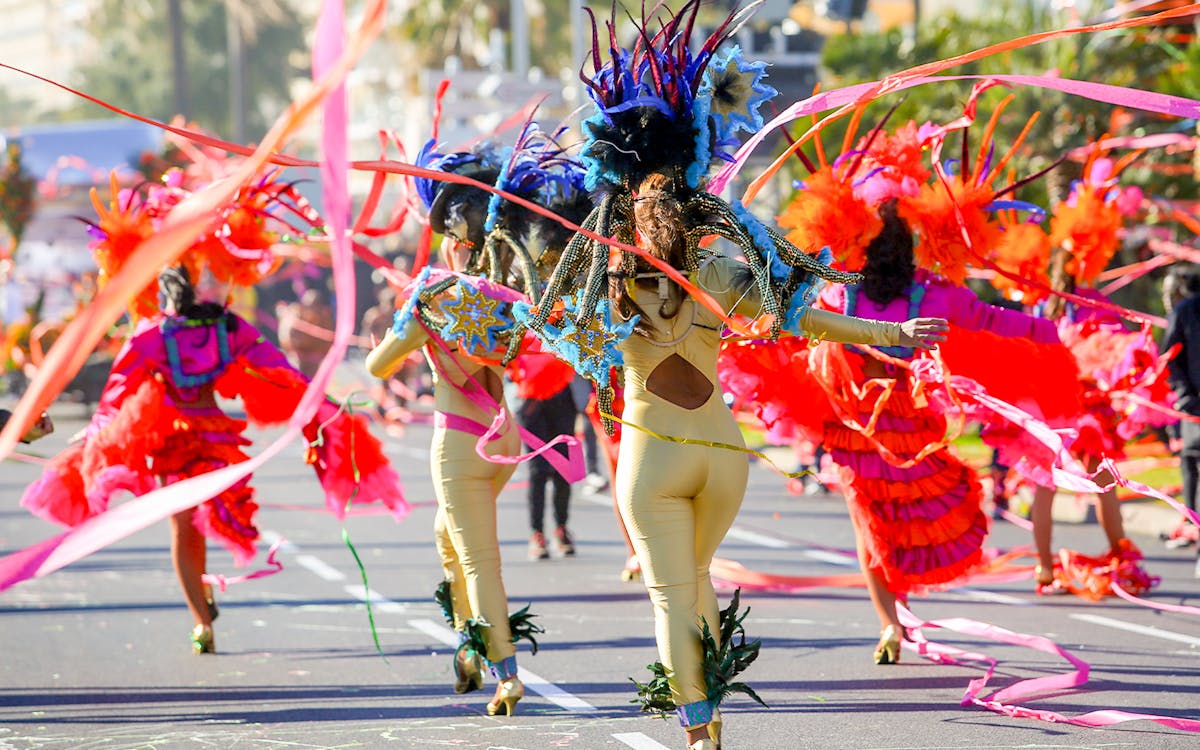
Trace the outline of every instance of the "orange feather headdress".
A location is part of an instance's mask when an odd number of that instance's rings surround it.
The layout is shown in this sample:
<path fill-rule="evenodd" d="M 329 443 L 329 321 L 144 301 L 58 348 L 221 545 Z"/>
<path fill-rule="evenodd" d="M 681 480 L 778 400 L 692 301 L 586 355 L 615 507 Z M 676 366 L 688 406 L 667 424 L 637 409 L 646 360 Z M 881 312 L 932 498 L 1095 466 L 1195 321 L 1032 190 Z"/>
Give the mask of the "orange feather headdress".
<path fill-rule="evenodd" d="M 272 250 L 289 235 L 306 236 L 309 229 L 322 226 L 320 217 L 292 185 L 278 180 L 278 173 L 273 171 L 241 189 L 231 203 L 216 214 L 210 227 L 176 261 L 187 267 L 194 282 L 206 268 L 218 281 L 238 286 L 251 286 L 276 269 L 280 261 Z M 163 177 L 163 183 L 131 189 L 120 189 L 115 173 L 110 179 L 110 200 L 106 206 L 94 188 L 90 194 L 98 219 L 89 222 L 90 246 L 100 269 L 98 282 L 102 285 L 117 274 L 140 244 L 154 233 L 173 209 L 192 192 L 183 186 L 183 172 L 173 169 Z M 128 304 L 133 317 L 150 317 L 158 312 L 157 283 L 151 283 Z"/>

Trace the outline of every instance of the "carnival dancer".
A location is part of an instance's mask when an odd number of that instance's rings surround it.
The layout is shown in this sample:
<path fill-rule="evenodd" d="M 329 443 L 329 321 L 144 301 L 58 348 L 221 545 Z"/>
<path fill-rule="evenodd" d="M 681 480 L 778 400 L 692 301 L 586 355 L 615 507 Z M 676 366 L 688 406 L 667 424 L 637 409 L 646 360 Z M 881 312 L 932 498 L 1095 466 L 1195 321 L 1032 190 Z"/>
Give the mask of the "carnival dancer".
<path fill-rule="evenodd" d="M 735 11 L 697 48 L 689 37 L 700 2 L 689 2 L 654 33 L 647 31 L 651 19 L 641 18 L 639 42 L 631 51 L 612 46 L 610 60 L 601 65 L 601 50 L 593 49 L 594 72 L 589 83 L 598 111 L 584 123 L 586 140 L 581 160 L 589 167 L 588 186 L 603 197 L 583 227 L 641 249 L 637 253 L 577 235 L 567 247 L 539 306 L 514 305 L 514 314 L 552 349 L 599 385 L 599 404 L 606 427 L 618 417 L 623 426 L 615 485 L 617 501 L 633 541 L 653 608 L 660 663 L 653 666 L 653 679 L 638 688 L 644 710 L 675 711 L 692 750 L 712 750 L 719 741 L 718 702 L 731 691 L 754 692 L 733 678 L 757 656 L 758 642 L 746 643 L 737 598 L 721 613 L 708 571 L 711 559 L 741 506 L 749 470 L 741 435 L 717 387 L 716 364 L 724 322 L 732 312 L 758 319 L 774 334 L 804 331 L 841 340 L 926 347 L 941 339 L 945 321 L 922 319 L 899 324 L 861 321 L 809 307 L 809 296 L 819 278 L 853 282 L 857 276 L 839 273 L 787 243 L 740 205 L 731 206 L 703 189 L 715 152 L 729 148 L 738 126 L 753 132 L 763 124 L 757 108 L 775 92 L 762 82 L 765 64 L 747 62 L 736 47 L 722 55 L 716 52 L 747 16 Z M 746 264 L 698 247 L 709 234 L 730 238 L 746 253 Z M 622 366 L 625 409 L 613 414 L 610 366 Z M 714 300 L 721 316 L 685 293 L 679 277 Z M 672 278 L 642 257 L 654 257 L 676 272 Z M 615 5 L 608 36 L 616 39 Z"/>
<path fill-rule="evenodd" d="M 1139 190 L 1118 185 L 1119 165 L 1096 149 L 1085 163 L 1082 179 L 1073 184 L 1069 198 L 1056 206 L 1048 234 L 1031 225 L 1021 225 L 1021 239 L 1003 243 L 1009 248 L 996 262 L 1008 271 L 1032 272 L 1040 287 L 1094 301 L 1095 305 L 1080 304 L 1053 293 L 1038 306 L 1038 312 L 1056 325 L 1058 337 L 1075 361 L 1077 382 L 1069 384 L 1081 395 L 1078 411 L 1066 417 L 1037 414 L 1053 426 L 1069 428 L 1076 433 L 1067 446 L 1098 485 L 1109 488 L 1097 493 L 1096 516 L 1107 540 L 1107 550 L 1096 558 L 1066 549 L 1056 554 L 1052 548 L 1053 504 L 1056 489 L 1051 470 L 1056 457 L 1044 449 L 1030 450 L 1028 444 L 1008 445 L 1009 431 L 984 428 L 983 438 L 1014 458 L 1018 472 L 1035 486 L 1031 515 L 1036 552 L 1035 591 L 1040 594 L 1074 592 L 1095 600 L 1111 592 L 1110 580 L 1117 580 L 1128 591 L 1137 595 L 1149 589 L 1155 582 L 1141 567 L 1142 553 L 1125 534 L 1114 478 L 1108 470 L 1099 470 L 1102 459 L 1119 460 L 1125 456 L 1124 444 L 1148 427 L 1164 425 L 1172 420 L 1165 357 L 1161 357 L 1148 328 L 1130 331 L 1109 300 L 1092 286 L 1116 252 L 1125 217 L 1136 212 L 1142 198 Z M 1025 285 L 1023 297 L 1034 302 L 1045 295 Z M 1064 388 L 1046 380 L 1046 387 L 1061 392 Z"/>
<path fill-rule="evenodd" d="M 523 289 L 534 299 L 540 299 L 539 263 L 552 263 L 564 233 L 555 222 L 535 220 L 531 212 L 469 185 L 418 179 L 418 191 L 428 210 L 431 228 L 444 236 L 440 253 L 450 272 L 425 270 L 402 295 L 406 299 L 386 337 L 367 356 L 367 367 L 375 377 L 388 378 L 415 349 L 422 347 L 433 371 L 436 417 L 430 464 L 438 505 L 434 529 L 446 579 L 436 595 L 461 640 L 454 656 L 455 692 L 468 693 L 483 687 L 482 660 L 486 660 L 498 686 L 487 708 L 488 715 L 512 715 L 525 690 L 518 674 L 515 640 L 526 637 L 537 648 L 528 607 L 510 616 L 503 579 L 496 525 L 496 499 L 513 472 L 521 441 L 516 424 L 509 417 L 502 386 L 504 371 L 500 361 L 511 325 L 506 309 L 522 295 L 511 287 Z M 422 152 L 417 163 L 444 172 L 469 177 L 564 211 L 587 198 L 578 188 L 579 168 L 563 158 L 553 139 L 530 124 L 507 156 L 485 145 L 469 152 L 438 154 L 432 141 Z M 490 459 L 478 455 L 476 447 L 490 425 L 496 428 L 486 447 Z"/>
<path fill-rule="evenodd" d="M 142 320 L 115 360 L 97 411 L 80 440 L 54 459 L 42 478 L 27 489 L 21 503 L 40 516 L 72 527 L 103 511 L 121 489 L 137 494 L 247 460 L 246 421 L 226 416 L 215 397 L 241 397 L 249 422 L 262 426 L 284 423 L 291 417 L 309 383 L 254 327 L 227 309 L 231 284 L 253 284 L 273 266 L 271 247 L 291 228 L 284 217 L 287 210 L 316 227 L 321 222 L 292 188 L 268 176 L 242 190 L 214 227 L 197 240 L 176 265 L 161 271 L 157 295 L 150 286 L 131 302 L 131 312 Z M 239 566 L 252 559 L 259 536 L 254 519 L 257 508 L 249 476 L 198 506 L 171 517 L 173 563 L 195 625 L 189 637 L 195 654 L 216 652 L 212 623 L 219 610 L 205 580 L 208 538 L 227 546 Z M 304 432 L 310 443 L 308 455 L 322 482 L 330 510 L 341 517 L 350 503 L 383 502 L 399 516 L 407 510 L 397 478 L 362 415 L 352 415 L 327 400 Z M 105 208 L 92 191 L 99 218 L 91 227 L 94 251 L 101 269 L 101 282 L 114 276 L 135 248 L 187 193 L 177 173 L 170 173 L 164 185 L 151 187 L 146 195 L 112 186 L 113 202 Z"/>
<path fill-rule="evenodd" d="M 873 655 L 876 664 L 897 664 L 904 632 L 895 607 L 911 590 L 954 582 L 980 564 L 989 521 L 981 506 L 982 490 L 975 470 L 942 442 L 947 431 L 946 416 L 922 398 L 918 384 L 899 363 L 913 360 L 914 350 L 903 347 L 880 348 L 885 357 L 878 359 L 852 347 L 822 342 L 812 354 L 810 368 L 827 391 L 837 416 L 849 415 L 852 420 L 833 418 L 825 423 L 824 444 L 837 466 L 854 528 L 859 561 L 882 631 Z M 1054 325 L 1023 313 L 982 303 L 971 291 L 916 267 L 912 232 L 891 200 L 879 207 L 882 228 L 866 247 L 862 283 L 846 287 L 841 305 L 846 314 L 889 321 L 921 314 L 941 315 L 958 328 L 1052 344 L 1057 341 Z"/>
<path fill-rule="evenodd" d="M 1022 312 L 984 304 L 963 283 L 967 261 L 990 253 L 1000 234 L 992 211 L 1013 201 L 1001 198 L 1027 182 L 1029 178 L 999 189 L 991 184 L 1020 144 L 1016 143 L 993 164 L 993 145 L 986 136 L 977 156 L 964 151 L 954 175 L 937 163 L 934 171 L 924 165 L 925 152 L 939 154 L 949 129 L 910 122 L 886 134 L 881 123 L 854 145 L 853 127 L 844 140 L 844 155 L 827 163 L 820 148 L 820 161 L 779 219 L 797 245 L 827 243 L 843 268 L 862 271 L 862 283 L 832 290 L 822 302 L 849 315 L 896 321 L 920 314 L 941 315 L 951 322 L 953 333 L 939 355 L 956 376 L 958 364 L 1000 371 L 990 379 L 1015 398 L 1027 397 L 1006 383 L 1006 368 L 986 356 L 953 357 L 964 339 L 1002 348 L 1051 349 L 1046 372 L 1073 383 L 1074 365 L 1051 324 Z M 806 408 L 784 397 L 775 413 L 802 424 L 823 413 L 820 437 L 836 462 L 855 531 L 857 552 L 882 632 L 872 656 L 877 664 L 897 663 L 904 634 L 896 604 L 914 590 L 952 583 L 980 564 L 989 521 L 981 506 L 981 486 L 975 472 L 946 445 L 947 409 L 963 412 L 962 402 L 946 403 L 917 371 L 932 363 L 905 346 L 866 350 L 824 342 L 796 359 L 826 392 L 827 408 Z M 726 378 L 759 404 L 760 413 L 787 384 L 768 390 L 730 374 Z M 975 88 L 961 125 L 970 123 L 983 85 Z M 993 111 L 989 135 L 1005 106 Z M 755 357 L 753 349 L 736 357 Z"/>

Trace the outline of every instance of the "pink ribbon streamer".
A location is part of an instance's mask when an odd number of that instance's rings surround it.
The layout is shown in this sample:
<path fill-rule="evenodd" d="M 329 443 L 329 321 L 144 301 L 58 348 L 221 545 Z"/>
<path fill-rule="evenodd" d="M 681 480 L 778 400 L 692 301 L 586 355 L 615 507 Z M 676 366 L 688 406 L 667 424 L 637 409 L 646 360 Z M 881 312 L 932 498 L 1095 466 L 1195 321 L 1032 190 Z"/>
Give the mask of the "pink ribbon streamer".
<path fill-rule="evenodd" d="M 1200 615 L 1200 608 L 1184 605 L 1174 605 L 1150 601 L 1129 593 L 1114 580 L 1110 582 L 1111 590 L 1121 598 L 1132 603 L 1148 608 L 1182 614 L 1196 615 Z"/>
<path fill-rule="evenodd" d="M 203 573 L 202 578 L 203 583 L 217 586 L 219 591 L 224 593 L 229 585 L 243 583 L 247 581 L 272 576 L 281 572 L 284 568 L 283 564 L 276 559 L 280 548 L 285 540 L 280 539 L 273 543 L 268 551 L 266 561 L 267 567 L 247 574 L 230 577 L 220 574 Z"/>
<path fill-rule="evenodd" d="M 1033 709 L 1011 702 L 1039 693 L 1079 688 L 1087 683 L 1091 666 L 1047 638 L 1014 632 L 990 624 L 964 618 L 924 621 L 903 606 L 897 605 L 903 626 L 914 629 L 908 635 L 913 640 L 904 642 L 905 647 L 936 662 L 960 665 L 962 660 L 980 661 L 988 665 L 984 676 L 970 681 L 961 701 L 962 705 L 973 705 L 1014 718 L 1023 718 L 1095 728 L 1099 728 L 1136 720 L 1147 720 L 1174 729 L 1190 732 L 1200 732 L 1200 720 L 1177 718 L 1107 709 L 1070 717 L 1053 711 Z M 1023 680 L 981 698 L 998 665 L 998 659 L 982 654 L 975 653 L 928 641 L 920 631 L 925 628 L 940 628 L 997 642 L 1029 648 L 1063 658 L 1073 666 L 1075 670 L 1059 675 Z"/>
<path fill-rule="evenodd" d="M 586 474 L 580 443 L 575 436 L 559 435 L 547 443 L 521 426 L 515 425 L 521 438 L 533 451 L 519 456 L 490 455 L 486 453 L 486 445 L 496 436 L 508 417 L 507 412 L 470 373 L 462 367 L 441 338 L 426 329 L 430 339 L 459 369 L 470 388 L 457 385 L 442 369 L 436 358 L 430 358 L 442 378 L 452 385 L 484 412 L 495 414 L 490 426 L 486 427 L 465 417 L 439 412 L 435 413 L 435 425 L 440 419 L 442 426 L 479 436 L 475 449 L 478 456 L 492 463 L 520 464 L 542 454 L 570 484 L 581 480 Z M 560 452 L 548 450 L 558 444 L 565 444 L 569 450 L 565 458 Z M 519 294 L 502 286 L 498 288 L 513 294 Z M 489 282 L 489 288 L 498 286 Z"/>
<path fill-rule="evenodd" d="M 1011 84 L 1047 88 L 1107 103 L 1184 118 L 1200 117 L 1200 101 L 1121 86 L 1062 78 L 1050 75 L 967 75 L 937 76 L 927 75 L 905 78 L 902 73 L 890 79 L 857 84 L 817 94 L 788 107 L 747 140 L 738 151 L 733 162 L 725 166 L 710 180 L 706 189 L 718 195 L 740 171 L 755 149 L 773 130 L 801 117 L 878 98 L 882 95 L 922 85 L 953 80 L 993 80 Z"/>
<path fill-rule="evenodd" d="M 300 435 L 326 398 L 324 394 L 335 364 L 344 354 L 354 324 L 352 307 L 353 291 L 352 261 L 344 241 L 334 243 L 332 249 L 335 290 L 338 300 L 337 324 L 333 344 L 317 373 L 302 397 L 284 433 L 259 454 L 244 462 L 174 483 L 112 508 L 57 536 L 0 559 L 0 592 L 24 580 L 49 574 L 127 536 L 217 495 L 259 468 Z M 343 79 L 369 43 L 383 29 L 383 0 L 369 0 L 354 44 L 329 65 L 315 88 L 321 90 L 332 80 Z M 259 152 L 272 151 L 297 123 L 296 112 L 286 111 L 259 147 Z M 203 217 L 184 216 L 176 228 L 181 232 L 202 230 L 208 223 Z M 94 321 L 85 314 L 75 322 L 85 327 Z M 212 192 L 217 189 L 214 184 L 189 199 Z M 23 399 L 17 409 L 37 407 Z M 8 446 L 0 439 L 0 455 L 6 454 Z M 17 424 L 9 424 L 4 431 L 7 438 L 9 428 L 18 429 Z M 163 244 L 170 242 L 161 235 L 145 244 L 159 239 Z M 160 263 L 149 268 L 146 273 L 153 273 Z M 317 37 L 329 34 L 319 28 Z"/>

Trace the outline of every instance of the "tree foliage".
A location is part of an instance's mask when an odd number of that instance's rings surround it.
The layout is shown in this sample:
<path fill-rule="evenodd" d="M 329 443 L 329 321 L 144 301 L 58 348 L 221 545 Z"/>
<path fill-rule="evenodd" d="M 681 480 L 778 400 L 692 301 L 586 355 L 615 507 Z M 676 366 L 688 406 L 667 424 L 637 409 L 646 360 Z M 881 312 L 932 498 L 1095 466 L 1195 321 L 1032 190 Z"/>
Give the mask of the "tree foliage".
<path fill-rule="evenodd" d="M 1145 28 L 1076 35 L 1009 51 L 949 70 L 947 74 L 1046 74 L 1192 97 L 1200 97 L 1200 47 L 1190 35 L 1181 41 L 1177 28 Z M 954 11 L 925 19 L 916 43 L 906 44 L 900 31 L 840 36 L 827 39 L 823 57 L 828 88 L 873 80 L 919 64 L 944 59 L 1030 33 L 1068 27 L 1069 19 L 1036 0 L 998 0 L 977 16 L 964 16 Z M 1083 146 L 1105 135 L 1139 135 L 1176 131 L 1194 131 L 1196 122 L 1118 107 L 1038 87 L 1000 88 L 983 96 L 978 115 L 985 119 L 1002 96 L 1015 96 L 998 126 L 994 140 L 998 153 L 1007 149 L 1035 112 L 1041 114 L 1010 167 L 1018 177 L 1035 173 L 1068 150 Z M 902 101 L 895 94 L 872 104 L 859 132 L 864 132 L 900 100 L 890 125 L 909 120 L 947 122 L 961 113 L 973 81 L 950 81 L 908 89 Z M 1191 154 L 1159 150 L 1146 152 L 1123 173 L 1123 182 L 1140 186 L 1148 195 L 1173 200 L 1195 198 L 1195 174 Z M 1023 191 L 1022 198 L 1050 209 L 1065 197 L 1082 170 L 1079 161 L 1069 161 Z M 1154 289 L 1157 274 L 1132 284 L 1119 299 L 1127 305 L 1153 311 L 1162 309 Z M 1147 250 L 1137 242 L 1128 241 L 1113 263 L 1122 264 L 1145 258 Z M 825 144 L 840 144 L 847 124 L 845 118 L 824 131 Z M 808 174 L 797 162 L 796 178 Z M 979 138 L 980 127 L 968 136 Z M 957 138 L 946 149 L 957 149 Z"/>
<path fill-rule="evenodd" d="M 305 32 L 310 22 L 295 11 L 290 0 L 219 1 L 213 0 L 185 0 L 182 4 L 190 120 L 220 134 L 232 134 L 226 13 L 232 7 L 244 42 L 244 82 L 246 95 L 248 135 L 256 139 L 291 99 L 290 87 L 293 79 L 307 68 Z M 89 19 L 88 30 L 99 50 L 78 72 L 77 86 L 88 93 L 138 113 L 166 121 L 175 115 L 169 27 L 167 17 L 167 4 L 158 0 L 102 0 Z M 76 116 L 95 116 L 96 109 L 84 104 L 69 114 Z"/>

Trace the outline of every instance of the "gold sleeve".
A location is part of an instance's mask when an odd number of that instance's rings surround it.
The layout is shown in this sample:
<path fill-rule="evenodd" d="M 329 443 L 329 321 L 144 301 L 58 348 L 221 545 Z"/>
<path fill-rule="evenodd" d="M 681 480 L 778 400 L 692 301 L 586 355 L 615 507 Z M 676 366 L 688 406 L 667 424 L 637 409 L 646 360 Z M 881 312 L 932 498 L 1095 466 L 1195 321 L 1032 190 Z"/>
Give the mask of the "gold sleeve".
<path fill-rule="evenodd" d="M 709 256 L 701 265 L 696 275 L 696 279 L 698 286 L 713 297 L 729 314 L 737 313 L 750 318 L 755 318 L 763 313 L 762 299 L 747 266 L 743 263 L 723 256 Z"/>
<path fill-rule="evenodd" d="M 813 338 L 844 343 L 852 343 L 880 346 L 898 346 L 901 329 L 899 323 L 863 319 L 810 307 L 805 310 L 800 319 L 800 328 Z"/>
<path fill-rule="evenodd" d="M 374 377 L 386 378 L 394 374 L 409 355 L 424 344 L 428 339 L 428 334 L 414 314 L 401 335 L 397 335 L 393 330 L 389 330 L 382 341 L 369 352 L 366 358 L 366 367 Z"/>

